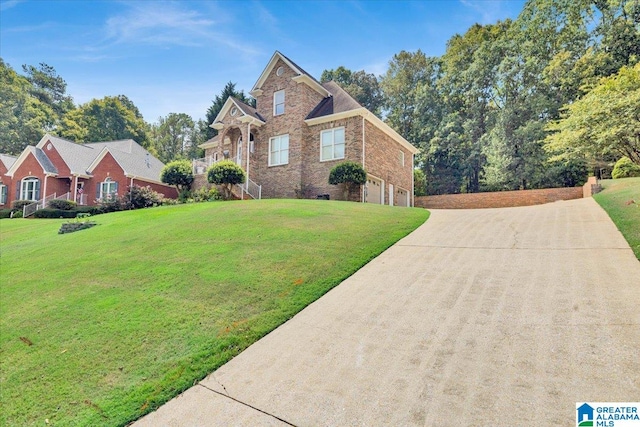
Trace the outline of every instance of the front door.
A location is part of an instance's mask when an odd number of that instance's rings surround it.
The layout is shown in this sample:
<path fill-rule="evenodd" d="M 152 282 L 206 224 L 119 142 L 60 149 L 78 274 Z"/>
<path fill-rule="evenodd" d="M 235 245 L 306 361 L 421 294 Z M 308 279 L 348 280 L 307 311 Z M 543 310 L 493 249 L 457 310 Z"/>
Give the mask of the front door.
<path fill-rule="evenodd" d="M 241 136 L 238 140 L 237 144 L 236 163 L 239 165 L 243 164 L 242 163 L 242 138 Z"/>

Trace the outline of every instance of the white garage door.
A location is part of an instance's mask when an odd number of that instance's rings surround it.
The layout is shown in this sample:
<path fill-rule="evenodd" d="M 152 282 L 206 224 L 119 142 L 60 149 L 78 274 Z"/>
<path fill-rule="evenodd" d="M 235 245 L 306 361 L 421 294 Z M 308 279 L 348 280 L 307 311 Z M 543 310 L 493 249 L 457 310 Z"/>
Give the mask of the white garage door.
<path fill-rule="evenodd" d="M 396 200 L 397 206 L 400 206 L 405 207 L 409 206 L 408 193 L 408 191 L 401 188 L 397 188 L 396 193 Z"/>
<path fill-rule="evenodd" d="M 382 200 L 381 195 L 383 187 L 382 185 L 382 181 L 378 179 L 368 175 L 366 185 L 365 190 L 366 188 L 366 193 L 365 202 L 370 203 L 381 204 Z"/>

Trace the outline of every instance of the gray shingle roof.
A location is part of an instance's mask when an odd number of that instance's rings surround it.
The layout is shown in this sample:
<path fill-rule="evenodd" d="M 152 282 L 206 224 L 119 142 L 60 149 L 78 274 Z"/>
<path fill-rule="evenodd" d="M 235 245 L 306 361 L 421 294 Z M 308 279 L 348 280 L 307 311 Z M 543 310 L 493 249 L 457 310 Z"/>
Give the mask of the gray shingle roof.
<path fill-rule="evenodd" d="M 59 172 L 43 151 L 39 148 L 32 146 L 28 146 L 29 151 L 33 154 L 42 167 L 45 173 L 57 174 Z"/>
<path fill-rule="evenodd" d="M 231 97 L 233 100 L 238 106 L 242 111 L 244 114 L 258 119 L 264 122 L 266 121 L 257 111 L 255 108 L 245 103 L 234 97 Z"/>
<path fill-rule="evenodd" d="M 85 144 L 96 149 L 99 154 L 106 147 L 110 153 L 124 170 L 126 174 L 140 178 L 160 182 L 160 175 L 164 164 L 152 155 L 144 148 L 132 140 L 120 140 L 122 141 L 99 142 Z"/>
<path fill-rule="evenodd" d="M 17 159 L 18 158 L 10 155 L 2 154 L 0 154 L 0 162 L 2 162 L 7 170 L 10 169 L 13 164 Z"/>
<path fill-rule="evenodd" d="M 69 168 L 72 174 L 87 174 L 87 169 L 88 167 L 98 155 L 100 151 L 97 151 L 92 147 L 87 144 L 79 144 L 62 138 L 51 136 L 48 139 L 53 145 Z"/>
<path fill-rule="evenodd" d="M 133 140 L 123 140 L 80 144 L 57 137 L 51 135 L 48 139 L 54 146 L 62 158 L 69 167 L 72 173 L 87 174 L 90 166 L 102 152 L 106 148 L 124 170 L 125 174 L 152 181 L 160 182 L 160 175 L 164 164 Z"/>
<path fill-rule="evenodd" d="M 332 96 L 324 98 L 309 114 L 305 119 L 310 119 L 362 108 L 360 104 L 335 82 L 330 81 L 322 84 L 323 87 L 332 94 Z"/>

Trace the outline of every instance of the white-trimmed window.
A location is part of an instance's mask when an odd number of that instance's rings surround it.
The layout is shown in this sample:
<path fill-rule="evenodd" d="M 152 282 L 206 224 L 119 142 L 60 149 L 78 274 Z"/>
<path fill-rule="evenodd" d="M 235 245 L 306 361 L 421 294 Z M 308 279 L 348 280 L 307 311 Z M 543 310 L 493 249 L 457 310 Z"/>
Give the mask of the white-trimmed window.
<path fill-rule="evenodd" d="M 269 143 L 269 166 L 274 166 L 288 164 L 289 156 L 289 134 L 286 135 L 282 135 L 270 138 Z"/>
<path fill-rule="evenodd" d="M 40 194 L 40 180 L 35 177 L 28 177 L 21 180 L 20 191 L 20 200 L 31 200 L 35 201 L 39 200 Z"/>
<path fill-rule="evenodd" d="M 6 185 L 0 184 L 0 204 L 4 205 L 5 204 L 7 203 L 8 195 L 8 188 Z"/>
<path fill-rule="evenodd" d="M 399 151 L 399 162 L 402 167 L 406 166 L 405 165 L 405 158 L 404 153 L 403 151 Z"/>
<path fill-rule="evenodd" d="M 345 131 L 344 127 L 326 130 L 321 132 L 321 161 L 325 161 L 339 159 L 343 159 L 345 156 Z"/>
<path fill-rule="evenodd" d="M 98 199 L 105 199 L 117 195 L 118 187 L 118 182 L 114 181 L 108 176 L 104 181 L 99 184 L 98 190 Z"/>
<path fill-rule="evenodd" d="M 274 103 L 273 112 L 274 116 L 284 114 L 285 108 L 285 93 L 284 89 L 279 91 L 274 92 Z"/>

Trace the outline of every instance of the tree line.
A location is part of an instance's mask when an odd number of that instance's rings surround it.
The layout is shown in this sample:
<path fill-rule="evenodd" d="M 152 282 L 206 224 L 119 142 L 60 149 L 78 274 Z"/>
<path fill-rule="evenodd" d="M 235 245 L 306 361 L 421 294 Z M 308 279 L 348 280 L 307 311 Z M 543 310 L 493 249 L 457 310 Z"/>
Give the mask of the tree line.
<path fill-rule="evenodd" d="M 334 80 L 364 106 L 384 120 L 410 142 L 421 149 L 416 164 L 426 179 L 426 193 L 434 194 L 521 189 L 580 185 L 590 173 L 609 173 L 614 162 L 623 156 L 640 165 L 640 0 L 528 0 L 518 18 L 485 25 L 475 24 L 462 35 L 455 35 L 448 41 L 445 54 L 431 58 L 421 51 L 396 53 L 382 76 L 340 67 L 322 72 L 321 82 Z M 206 113 L 206 120 L 195 120 L 185 113 L 171 113 L 152 124 L 147 123 L 131 100 L 122 94 L 76 105 L 66 91 L 66 83 L 50 65 L 24 66 L 20 75 L 0 59 L 0 153 L 17 154 L 27 145 L 34 145 L 46 131 L 79 142 L 133 138 L 165 162 L 200 157 L 203 153 L 197 146 L 217 133 L 209 126 L 229 96 L 234 96 L 255 107 L 255 101 L 229 82 L 213 100 Z"/>

